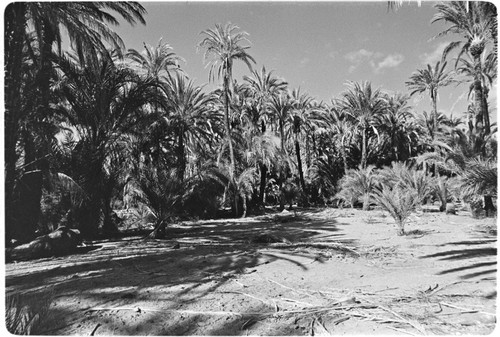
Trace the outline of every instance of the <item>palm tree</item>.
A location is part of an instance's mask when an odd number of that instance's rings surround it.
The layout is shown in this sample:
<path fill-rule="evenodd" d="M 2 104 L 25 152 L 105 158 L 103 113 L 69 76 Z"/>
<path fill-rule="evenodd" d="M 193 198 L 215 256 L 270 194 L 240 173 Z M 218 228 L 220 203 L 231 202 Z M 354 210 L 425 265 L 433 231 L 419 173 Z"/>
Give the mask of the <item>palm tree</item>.
<path fill-rule="evenodd" d="M 390 188 L 384 185 L 381 189 L 377 190 L 373 193 L 371 195 L 375 202 L 388 211 L 395 221 L 397 226 L 397 235 L 400 236 L 405 234 L 405 224 L 408 218 L 414 210 L 419 200 L 415 192 L 409 191 L 400 186 L 395 186 L 394 188 Z"/>
<path fill-rule="evenodd" d="M 362 141 L 362 150 L 360 167 L 364 170 L 367 166 L 367 148 L 368 138 L 367 133 L 370 128 L 378 135 L 378 132 L 375 126 L 376 116 L 383 114 L 386 108 L 385 104 L 384 95 L 380 89 L 372 90 L 371 83 L 367 81 L 361 83 L 355 82 L 347 82 L 348 89 L 342 93 L 340 103 L 341 108 L 346 110 L 346 112 L 352 116 L 355 124 L 361 133 Z"/>
<path fill-rule="evenodd" d="M 51 114 L 50 105 L 51 98 L 50 91 L 50 81 L 54 77 L 53 62 L 53 46 L 57 45 L 58 55 L 61 55 L 62 35 L 63 28 L 70 42 L 82 59 L 87 58 L 95 59 L 98 52 L 104 51 L 106 47 L 103 41 L 109 42 L 113 47 L 123 47 L 123 43 L 118 35 L 111 30 L 109 24 L 117 25 L 118 21 L 109 11 L 115 12 L 131 24 L 138 22 L 145 24 L 143 16 L 145 9 L 139 4 L 135 2 L 102 2 L 86 2 L 82 3 L 72 2 L 30 2 L 26 3 L 12 3 L 6 9 L 5 13 L 6 97 L 5 127 L 6 133 L 5 142 L 6 164 L 5 162 L 6 210 L 7 224 L 12 225 L 14 220 L 11 215 L 12 206 L 11 202 L 16 178 L 16 163 L 18 156 L 16 149 L 18 142 L 20 122 L 25 116 L 21 110 L 22 99 L 27 99 L 23 92 L 23 62 L 28 60 L 38 68 L 35 83 L 38 88 L 38 94 L 31 98 L 38 101 L 36 114 L 46 116 Z M 22 53 L 26 50 L 31 51 L 26 58 Z"/>
<path fill-rule="evenodd" d="M 288 83 L 281 79 L 273 76 L 273 71 L 267 72 L 264 65 L 259 73 L 256 69 L 252 71 L 252 76 L 244 76 L 243 78 L 246 83 L 246 88 L 252 100 L 252 105 L 254 105 L 257 116 L 253 120 L 261 123 L 261 131 L 262 133 L 266 132 L 266 128 L 264 118 L 268 112 L 270 100 L 273 96 L 285 91 L 286 91 Z M 259 125 L 253 125 L 257 128 Z"/>
<path fill-rule="evenodd" d="M 325 133 L 334 139 L 337 145 L 342 159 L 344 175 L 348 172 L 347 154 L 346 149 L 348 146 L 349 140 L 353 134 L 353 125 L 349 115 L 345 111 L 340 108 L 339 102 L 332 100 L 329 108 L 322 111 L 321 110 L 317 111 L 313 114 L 313 118 L 316 125 L 318 125 L 317 133 L 321 134 Z"/>
<path fill-rule="evenodd" d="M 208 29 L 202 32 L 205 37 L 199 44 L 199 47 L 205 48 L 204 61 L 210 60 L 207 65 L 210 65 L 209 76 L 209 80 L 222 77 L 223 81 L 222 85 L 224 93 L 224 119 L 225 131 L 230 153 L 230 171 L 233 175 L 235 171 L 235 160 L 233 147 L 231 139 L 231 133 L 229 121 L 230 117 L 230 85 L 232 81 L 232 77 L 233 61 L 238 60 L 243 61 L 251 70 L 252 66 L 251 63 L 256 61 L 246 52 L 250 47 L 241 45 L 244 41 L 248 41 L 246 37 L 249 35 L 243 31 L 238 31 L 239 27 L 228 22 L 226 25 L 216 24 L 215 29 Z M 237 214 L 237 200 L 235 200 L 235 210 Z"/>
<path fill-rule="evenodd" d="M 302 132 L 308 127 L 309 121 L 309 112 L 312 102 L 312 98 L 306 93 L 300 93 L 300 89 L 292 91 L 292 108 L 288 123 L 289 128 L 294 135 L 294 142 L 297 161 L 297 166 L 302 194 L 305 194 L 305 183 L 302 165 L 302 162 L 300 150 L 300 142 L 299 138 Z"/>
<path fill-rule="evenodd" d="M 202 87 L 195 86 L 191 80 L 181 73 L 178 73 L 164 84 L 168 99 L 168 113 L 169 113 L 167 125 L 173 129 L 177 140 L 178 177 L 181 181 L 184 179 L 186 168 L 186 147 L 192 152 L 204 142 L 209 142 L 210 138 L 210 131 L 208 127 L 210 120 L 216 116 L 210 115 L 209 107 L 212 102 L 212 97 L 203 93 Z"/>
<path fill-rule="evenodd" d="M 154 47 L 143 42 L 144 50 L 140 52 L 134 49 L 129 49 L 126 55 L 133 63 L 137 67 L 137 71 L 143 73 L 145 76 L 154 78 L 160 81 L 164 81 L 170 76 L 170 72 L 180 70 L 179 62 L 185 62 L 184 59 L 174 53 L 172 48 L 169 44 L 165 43 L 160 39 L 157 46 Z"/>
<path fill-rule="evenodd" d="M 410 80 L 405 83 L 411 91 L 410 96 L 427 92 L 430 97 L 433 109 L 433 125 L 431 133 L 431 138 L 434 139 L 437 128 L 438 111 L 437 107 L 438 93 L 439 88 L 446 86 L 454 81 L 451 72 L 446 72 L 445 69 L 447 62 L 442 62 L 438 61 L 433 68 L 429 63 L 425 69 L 419 69 L 411 75 Z"/>
<path fill-rule="evenodd" d="M 437 12 L 432 19 L 432 23 L 440 21 L 444 21 L 451 25 L 440 33 L 437 37 L 449 34 L 460 34 L 465 40 L 452 42 L 445 48 L 443 56 L 458 47 L 461 47 L 457 60 L 461 58 L 464 53 L 470 53 L 473 59 L 474 67 L 474 92 L 475 122 L 474 129 L 480 129 L 489 130 L 490 126 L 485 124 L 486 120 L 485 116 L 487 112 L 483 95 L 484 90 L 481 81 L 481 55 L 485 50 L 489 42 L 493 41 L 496 55 L 497 34 L 496 31 L 497 23 L 496 6 L 490 6 L 486 2 L 466 1 L 452 1 L 435 4 Z"/>
<path fill-rule="evenodd" d="M 178 173 L 173 169 L 168 169 L 165 165 L 138 163 L 134 173 L 128 178 L 123 191 L 124 199 L 126 208 L 142 206 L 146 208 L 153 217 L 155 221 L 152 232 L 147 236 L 150 238 L 164 238 L 166 226 L 171 219 L 179 214 L 179 210 L 182 203 L 186 197 L 186 182 L 178 180 Z"/>
<path fill-rule="evenodd" d="M 389 145 L 391 154 L 391 160 L 400 161 L 404 161 L 408 159 L 412 156 L 412 144 L 418 137 L 413 120 L 413 114 L 411 108 L 408 104 L 408 96 L 401 94 L 397 94 L 393 95 L 387 95 L 386 100 L 387 108 L 384 114 L 378 117 L 377 124 L 378 128 L 383 131 L 388 140 L 387 144 Z"/>
<path fill-rule="evenodd" d="M 97 63 L 83 66 L 68 59 L 61 59 L 58 66 L 64 75 L 59 86 L 63 100 L 58 111 L 63 117 L 70 129 L 74 130 L 76 140 L 72 154 L 71 176 L 76 178 L 89 197 L 89 203 L 86 211 L 81 214 L 87 218 L 81 220 L 87 227 L 82 227 L 82 234 L 95 237 L 103 204 L 103 186 L 105 178 L 105 164 L 117 149 L 123 136 L 134 133 L 139 125 L 149 116 L 144 113 L 144 108 L 149 104 L 162 103 L 162 98 L 158 97 L 157 84 L 154 79 L 143 79 L 126 67 L 118 67 L 109 56 L 103 55 Z"/>
<path fill-rule="evenodd" d="M 286 91 L 287 83 L 281 79 L 273 76 L 273 71 L 267 72 L 265 67 L 263 66 L 260 72 L 256 70 L 252 70 L 252 76 L 244 76 L 245 88 L 250 101 L 244 112 L 248 119 L 254 133 L 263 135 L 267 132 L 266 120 L 269 116 L 271 99 L 276 95 Z M 264 194 L 268 172 L 270 166 L 263 161 L 259 167 L 261 177 L 260 180 L 258 203 L 262 205 L 264 201 Z"/>
<path fill-rule="evenodd" d="M 293 108 L 293 103 L 289 94 L 287 93 L 280 93 L 279 95 L 273 96 L 271 101 L 270 108 L 270 114 L 273 121 L 280 137 L 280 144 L 281 154 L 282 158 L 286 158 L 288 154 L 285 146 L 286 136 L 286 123 Z M 279 177 L 280 175 L 279 183 L 280 191 L 283 192 L 283 184 L 286 178 L 285 172 L 288 168 L 285 162 L 280 164 Z M 284 210 L 284 196 L 281 192 L 280 199 L 280 210 Z"/>
<path fill-rule="evenodd" d="M 483 94 L 482 98 L 483 102 L 482 108 L 485 109 L 483 119 L 484 117 L 485 133 L 486 135 L 491 132 L 491 128 L 489 114 L 488 100 L 489 92 L 497 76 L 497 57 L 496 53 L 491 52 L 489 53 L 483 53 L 481 57 L 481 72 L 479 75 L 481 79 L 481 83 Z M 460 66 L 457 65 L 456 70 L 458 74 L 466 75 L 467 79 L 462 82 L 470 82 L 469 78 L 472 78 L 472 82 L 469 87 L 469 98 L 473 93 L 474 101 L 475 103 L 475 81 L 476 75 L 475 73 L 476 69 L 473 62 L 469 59 L 463 57 L 457 60 L 460 62 Z"/>
<path fill-rule="evenodd" d="M 376 187 L 377 177 L 375 173 L 375 167 L 371 165 L 365 168 L 355 169 L 348 170 L 347 174 L 341 179 L 339 184 L 341 191 L 336 196 L 336 197 L 344 200 L 351 204 L 351 207 L 354 207 L 354 203 L 360 199 L 362 200 L 363 206 L 363 210 L 369 210 L 370 205 L 371 195 Z"/>

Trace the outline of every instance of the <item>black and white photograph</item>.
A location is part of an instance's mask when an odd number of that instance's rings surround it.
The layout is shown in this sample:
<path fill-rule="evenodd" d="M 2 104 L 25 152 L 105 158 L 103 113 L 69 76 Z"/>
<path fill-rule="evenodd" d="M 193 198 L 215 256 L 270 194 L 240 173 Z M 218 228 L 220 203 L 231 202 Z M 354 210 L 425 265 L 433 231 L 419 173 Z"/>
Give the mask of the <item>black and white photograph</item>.
<path fill-rule="evenodd" d="M 27 1 L 3 3 L 3 146 L 2 224 L 3 250 L 2 333 L 15 335 L 110 336 L 170 336 L 493 335 L 496 328 L 497 292 L 497 77 L 498 31 L 496 3 L 487 1 L 185 1 Z"/>

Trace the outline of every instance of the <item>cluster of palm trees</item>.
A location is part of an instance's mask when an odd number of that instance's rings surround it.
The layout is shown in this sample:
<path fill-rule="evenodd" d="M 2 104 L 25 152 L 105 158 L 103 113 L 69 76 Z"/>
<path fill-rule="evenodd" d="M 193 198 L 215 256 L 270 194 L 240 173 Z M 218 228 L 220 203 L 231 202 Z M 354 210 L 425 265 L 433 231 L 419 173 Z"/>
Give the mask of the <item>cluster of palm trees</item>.
<path fill-rule="evenodd" d="M 220 207 L 230 207 L 234 216 L 245 216 L 249 209 L 257 210 L 266 205 L 278 205 L 282 210 L 286 203 L 325 204 L 337 196 L 340 178 L 375 167 L 389 166 L 393 162 L 412 162 L 426 174 L 445 176 L 476 174 L 478 179 L 490 179 L 479 192 L 490 198 L 496 195 L 496 188 L 491 190 L 491 168 L 496 159 L 495 127 L 489 121 L 487 93 L 496 77 L 496 36 L 490 26 L 496 23 L 480 5 L 470 4 L 468 9 L 454 2 L 438 5 L 435 20 L 444 20 L 454 25 L 452 31 L 467 29 L 452 20 L 447 10 L 455 8 L 473 26 L 470 40 L 465 41 L 454 70 L 446 71 L 446 59 L 413 74 L 407 84 L 411 94 L 428 93 L 433 104 L 433 112 L 417 116 L 410 104 L 410 96 L 401 93 L 389 94 L 367 82 L 347 82 L 345 91 L 328 103 L 319 102 L 307 93 L 289 87 L 287 82 L 262 66 L 258 71 L 249 49 L 248 34 L 231 23 L 204 30 L 199 46 L 209 67 L 209 81 L 220 81 L 220 88 L 209 92 L 194 83 L 182 69 L 183 59 L 175 54 L 171 46 L 160 40 L 155 47 L 144 43 L 144 50 L 125 50 L 120 38 L 108 26 L 118 21 L 111 13 L 116 13 L 130 23 L 144 23 L 144 8 L 138 3 L 12 3 L 6 9 L 5 165 L 6 239 L 28 240 L 38 229 L 67 222 L 79 228 L 86 237 L 113 233 L 117 228 L 115 210 L 140 210 L 133 213 L 154 223 L 153 236 L 161 236 L 168 222 L 181 216 L 214 217 Z M 455 119 L 439 114 L 437 107 L 438 88 L 459 81 L 469 82 L 472 89 L 470 128 L 465 128 Z M 232 77 L 233 62 L 244 62 L 250 73 L 239 82 Z M 59 49 L 63 27 L 68 33 L 72 48 L 70 52 Z M 462 159 L 460 169 L 450 169 L 450 157 Z M 489 169 L 487 177 L 481 175 L 483 167 Z M 463 183 L 479 187 L 473 179 Z"/>

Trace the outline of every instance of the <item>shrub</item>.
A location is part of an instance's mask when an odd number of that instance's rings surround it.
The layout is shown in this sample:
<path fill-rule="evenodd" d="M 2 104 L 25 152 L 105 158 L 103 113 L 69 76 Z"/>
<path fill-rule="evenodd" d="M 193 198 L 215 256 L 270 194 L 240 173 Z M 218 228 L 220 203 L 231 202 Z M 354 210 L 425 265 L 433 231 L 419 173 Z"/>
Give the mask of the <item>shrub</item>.
<path fill-rule="evenodd" d="M 397 235 L 404 235 L 405 233 L 404 229 L 406 221 L 419 202 L 419 195 L 414 191 L 410 191 L 398 184 L 392 188 L 385 186 L 373 193 L 372 196 L 378 205 L 388 211 L 395 221 L 397 226 Z"/>

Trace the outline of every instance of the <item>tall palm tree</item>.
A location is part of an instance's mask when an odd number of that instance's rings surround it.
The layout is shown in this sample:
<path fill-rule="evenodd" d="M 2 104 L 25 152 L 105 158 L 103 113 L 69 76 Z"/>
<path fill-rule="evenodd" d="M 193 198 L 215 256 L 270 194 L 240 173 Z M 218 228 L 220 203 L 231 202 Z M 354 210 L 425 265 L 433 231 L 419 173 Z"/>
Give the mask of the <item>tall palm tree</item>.
<path fill-rule="evenodd" d="M 272 97 L 270 107 L 270 114 L 273 121 L 280 137 L 280 146 L 282 158 L 287 157 L 287 152 L 285 144 L 286 140 L 286 123 L 290 115 L 293 108 L 293 101 L 288 93 L 279 93 L 281 94 Z M 285 170 L 287 169 L 286 163 L 281 163 L 279 173 L 280 178 L 279 181 L 280 190 L 282 191 L 284 182 L 286 178 L 285 174 Z M 284 209 L 284 196 L 281 192 L 280 199 L 280 210 Z"/>
<path fill-rule="evenodd" d="M 110 12 L 115 12 L 131 24 L 138 22 L 145 24 L 144 18 L 145 10 L 140 4 L 133 2 L 110 3 L 88 2 L 81 3 L 73 2 L 28 2 L 26 3 L 12 3 L 7 7 L 5 12 L 6 98 L 6 110 L 5 115 L 6 127 L 5 148 L 6 158 L 5 169 L 6 199 L 7 221 L 9 225 L 15 220 L 10 216 L 12 195 L 16 178 L 16 163 L 18 155 L 16 151 L 16 146 L 19 134 L 18 130 L 21 119 L 25 117 L 21 110 L 21 100 L 26 99 L 23 93 L 23 70 L 22 63 L 29 58 L 37 68 L 36 84 L 39 94 L 32 98 L 37 100 L 37 114 L 50 115 L 50 82 L 54 75 L 53 66 L 53 46 L 57 47 L 58 55 L 61 55 L 62 35 L 63 28 L 68 37 L 70 42 L 82 59 L 84 55 L 88 58 L 96 58 L 97 53 L 106 49 L 105 41 L 109 43 L 114 47 L 123 47 L 123 43 L 118 35 L 110 28 L 109 24 L 117 25 L 118 21 Z M 30 50 L 28 58 L 23 57 L 23 50 Z"/>
<path fill-rule="evenodd" d="M 251 69 L 256 60 L 246 51 L 251 47 L 241 44 L 247 41 L 248 32 L 238 31 L 239 27 L 229 22 L 224 27 L 220 24 L 216 24 L 214 29 L 208 29 L 200 33 L 205 36 L 198 46 L 205 49 L 204 58 L 205 61 L 209 60 L 210 69 L 209 70 L 209 80 L 222 77 L 223 81 L 222 85 L 224 93 L 224 122 L 226 137 L 230 153 L 230 171 L 232 175 L 235 171 L 235 160 L 233 147 L 231 137 L 231 133 L 229 121 L 230 117 L 230 85 L 232 81 L 232 74 L 233 64 L 235 60 L 242 61 Z M 237 214 L 237 200 L 235 200 L 235 210 Z"/>
<path fill-rule="evenodd" d="M 346 110 L 346 112 L 352 116 L 355 124 L 361 133 L 362 141 L 361 160 L 360 167 L 364 170 L 367 166 L 367 149 L 368 137 L 367 133 L 370 128 L 378 135 L 378 132 L 375 126 L 376 116 L 383 114 L 386 108 L 384 97 L 384 95 L 380 89 L 373 90 L 370 82 L 366 81 L 361 83 L 357 82 L 347 82 L 348 89 L 342 93 L 340 102 L 341 108 Z"/>
<path fill-rule="evenodd" d="M 474 77 L 475 123 L 474 128 L 483 128 L 489 132 L 490 126 L 482 123 L 486 122 L 485 116 L 487 112 L 483 95 L 483 87 L 481 81 L 481 54 L 486 50 L 488 43 L 493 42 L 496 54 L 497 36 L 496 30 L 497 22 L 496 8 L 487 4 L 487 2 L 473 1 L 451 1 L 439 3 L 435 5 L 437 12 L 432 19 L 431 23 L 443 21 L 451 25 L 440 33 L 436 37 L 452 34 L 457 34 L 463 37 L 463 40 L 451 42 L 444 50 L 444 56 L 452 50 L 461 46 L 457 60 L 461 58 L 466 53 L 470 53 L 473 59 L 474 69 Z"/>
<path fill-rule="evenodd" d="M 384 114 L 379 117 L 377 122 L 378 126 L 383 132 L 385 137 L 387 137 L 391 155 L 391 160 L 400 161 L 404 161 L 412 156 L 412 144 L 418 137 L 413 121 L 414 117 L 411 108 L 408 104 L 408 96 L 399 93 L 392 95 L 387 95 L 386 100 L 387 108 Z"/>
<path fill-rule="evenodd" d="M 252 100 L 257 116 L 253 120 L 258 123 L 260 121 L 261 125 L 260 126 L 262 133 L 266 132 L 265 120 L 264 119 L 269 109 L 269 104 L 272 96 L 280 93 L 286 91 L 288 83 L 277 77 L 273 76 L 273 71 L 267 72 L 265 66 L 263 66 L 260 72 L 256 70 L 252 70 L 252 76 L 244 76 L 243 78 L 246 83 L 246 88 Z M 255 125 L 256 129 L 259 125 Z"/>
<path fill-rule="evenodd" d="M 76 179 L 89 196 L 89 203 L 82 214 L 86 219 L 82 218 L 82 223 L 88 227 L 82 227 L 82 234 L 89 236 L 95 236 L 100 222 L 100 216 L 103 205 L 103 186 L 106 175 L 105 166 L 112 154 L 116 152 L 121 140 L 124 135 L 135 133 L 138 126 L 151 116 L 144 114 L 144 108 L 149 104 L 162 103 L 162 98 L 158 97 L 157 84 L 154 79 L 143 79 L 127 67 L 118 67 L 110 57 L 103 55 L 97 63 L 84 65 L 72 62 L 70 58 L 59 60 L 58 66 L 64 75 L 58 85 L 63 100 L 60 105 L 58 111 L 63 117 L 70 129 L 74 130 L 76 142 L 72 154 L 72 162 L 70 175 Z"/>
<path fill-rule="evenodd" d="M 229 99 L 230 93 L 230 85 L 232 82 L 232 74 L 233 64 L 235 60 L 243 61 L 252 70 L 252 62 L 255 63 L 253 57 L 247 53 L 248 46 L 240 45 L 247 40 L 248 33 L 240 30 L 238 33 L 239 27 L 231 23 L 227 23 L 226 25 L 216 24 L 215 29 L 208 29 L 202 32 L 205 37 L 199 44 L 199 47 L 205 48 L 204 61 L 210 60 L 207 65 L 210 65 L 209 74 L 209 80 L 222 77 L 223 81 L 222 85 L 224 93 L 225 121 L 226 135 L 230 151 L 231 169 L 234 172 L 235 165 L 234 154 L 232 144 L 230 137 L 230 127 L 229 123 L 230 115 L 230 103 Z"/>
<path fill-rule="evenodd" d="M 410 80 L 405 83 L 407 87 L 411 90 L 410 95 L 419 94 L 426 92 L 429 94 L 433 109 L 432 113 L 433 115 L 433 126 L 431 134 L 431 138 L 434 138 L 437 128 L 438 111 L 437 107 L 438 93 L 439 88 L 446 86 L 454 81 L 453 77 L 450 72 L 446 72 L 445 69 L 447 62 L 442 63 L 438 61 L 433 68 L 429 63 L 425 69 L 419 69 L 411 75 Z"/>
<path fill-rule="evenodd" d="M 168 121 L 167 125 L 173 129 L 177 140 L 178 179 L 184 180 L 187 160 L 186 155 L 188 150 L 193 151 L 197 148 L 204 142 L 209 142 L 210 138 L 210 131 L 208 125 L 214 116 L 210 114 L 209 107 L 213 98 L 202 91 L 203 88 L 197 86 L 183 74 L 178 73 L 165 83 L 165 89 L 167 93 L 168 101 Z"/>
<path fill-rule="evenodd" d="M 481 83 L 483 94 L 482 98 L 483 102 L 484 116 L 483 115 L 484 120 L 485 134 L 489 134 L 491 132 L 491 128 L 489 114 L 488 100 L 489 92 L 497 76 L 497 55 L 493 52 L 488 53 L 483 53 L 481 57 L 481 72 L 479 75 L 481 79 Z M 472 77 L 472 82 L 469 87 L 469 98 L 471 95 L 474 97 L 473 101 L 475 102 L 475 86 L 476 70 L 473 60 L 463 57 L 457 60 L 461 64 L 456 66 L 456 70 L 458 74 L 465 75 L 466 79 L 463 82 L 469 83 Z"/>
<path fill-rule="evenodd" d="M 297 161 L 297 169 L 298 169 L 300 185 L 302 190 L 303 195 L 305 192 L 305 183 L 302 165 L 302 161 L 300 149 L 300 134 L 308 127 L 309 121 L 309 113 L 313 98 L 306 93 L 301 93 L 299 89 L 292 91 L 292 108 L 288 123 L 288 128 L 294 135 L 294 142 Z"/>
<path fill-rule="evenodd" d="M 349 140 L 353 134 L 353 122 L 350 120 L 351 116 L 347 114 L 345 110 L 341 109 L 338 101 L 332 99 L 330 106 L 326 109 L 322 111 L 317 111 L 313 114 L 314 122 L 319 128 L 315 131 L 319 134 L 326 133 L 334 140 L 342 158 L 343 168 L 343 173 L 344 175 L 348 172 L 347 154 L 346 150 L 349 144 Z"/>
<path fill-rule="evenodd" d="M 168 44 L 162 42 L 162 39 L 160 39 L 157 46 L 154 47 L 146 43 L 143 43 L 144 47 L 143 51 L 140 52 L 134 49 L 129 49 L 126 55 L 133 63 L 137 67 L 137 71 L 142 73 L 146 76 L 152 77 L 160 81 L 164 81 L 170 76 L 170 72 L 180 70 L 179 62 L 186 62 L 183 58 L 175 54 L 172 47 Z"/>

